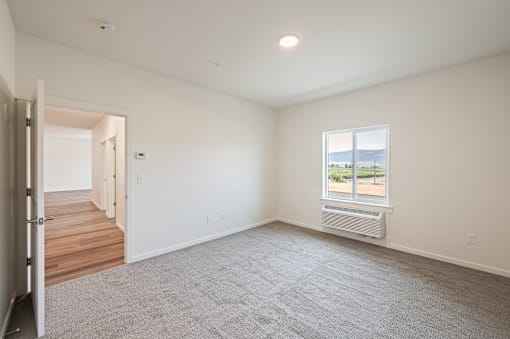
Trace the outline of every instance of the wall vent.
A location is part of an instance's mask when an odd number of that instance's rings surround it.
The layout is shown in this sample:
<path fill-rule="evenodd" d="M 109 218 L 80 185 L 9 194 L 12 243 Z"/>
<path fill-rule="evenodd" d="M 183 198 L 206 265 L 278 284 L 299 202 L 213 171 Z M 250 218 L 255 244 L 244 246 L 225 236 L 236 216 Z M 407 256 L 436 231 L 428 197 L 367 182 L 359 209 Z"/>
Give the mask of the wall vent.
<path fill-rule="evenodd" d="M 321 222 L 322 226 L 333 228 L 368 236 L 375 238 L 384 238 L 385 234 L 385 213 L 364 210 L 360 209 L 343 207 L 331 205 L 323 205 L 321 211 Z"/>

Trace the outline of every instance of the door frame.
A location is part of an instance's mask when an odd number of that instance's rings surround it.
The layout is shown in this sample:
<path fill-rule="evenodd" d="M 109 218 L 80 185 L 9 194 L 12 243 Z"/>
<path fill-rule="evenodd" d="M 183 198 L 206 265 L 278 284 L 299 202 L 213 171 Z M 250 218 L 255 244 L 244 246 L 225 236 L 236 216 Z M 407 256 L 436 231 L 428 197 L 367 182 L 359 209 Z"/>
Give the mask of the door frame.
<path fill-rule="evenodd" d="M 30 123 L 26 123 L 26 129 L 27 141 L 25 145 L 26 149 L 26 188 L 31 190 L 31 193 L 27 193 L 26 201 L 27 205 L 26 209 L 27 217 L 25 221 L 30 227 L 30 245 L 27 249 L 31 261 L 26 264 L 30 265 L 31 293 L 37 338 L 46 335 L 45 294 L 45 223 L 46 219 L 45 212 L 44 183 L 44 122 L 45 116 L 44 111 L 46 106 L 45 101 L 45 88 L 43 80 L 37 80 L 35 91 L 31 99 L 26 101 L 26 113 L 25 117 Z"/>
<path fill-rule="evenodd" d="M 134 118 L 134 112 L 128 108 L 104 104 L 46 95 L 46 106 L 50 106 L 64 108 L 70 110 L 74 110 L 99 113 L 107 115 L 115 116 L 124 118 L 125 148 L 125 178 L 124 182 L 126 194 L 124 236 L 124 262 L 129 263 L 133 262 L 133 238 L 134 230 L 133 215 L 134 187 L 132 178 L 132 158 L 128 155 L 134 154 L 132 138 L 132 125 L 130 119 Z"/>

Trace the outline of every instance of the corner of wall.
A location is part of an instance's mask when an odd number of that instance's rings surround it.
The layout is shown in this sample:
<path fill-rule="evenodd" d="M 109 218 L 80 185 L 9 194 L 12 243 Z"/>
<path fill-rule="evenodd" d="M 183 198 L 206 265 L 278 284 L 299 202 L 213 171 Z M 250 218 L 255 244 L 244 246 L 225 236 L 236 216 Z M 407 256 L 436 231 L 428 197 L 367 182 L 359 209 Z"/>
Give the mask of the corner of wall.
<path fill-rule="evenodd" d="M 14 97 L 15 89 L 15 38 L 16 34 L 14 25 L 7 2 L 6 0 L 0 0 L 0 82 L 4 83 L 11 96 Z"/>

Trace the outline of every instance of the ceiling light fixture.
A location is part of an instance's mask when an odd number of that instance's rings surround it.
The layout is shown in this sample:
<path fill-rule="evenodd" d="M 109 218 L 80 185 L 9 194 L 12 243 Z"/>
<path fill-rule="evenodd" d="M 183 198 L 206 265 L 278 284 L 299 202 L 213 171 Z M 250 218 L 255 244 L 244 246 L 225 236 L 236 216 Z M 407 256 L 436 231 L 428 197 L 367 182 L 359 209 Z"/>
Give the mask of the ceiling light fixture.
<path fill-rule="evenodd" d="M 299 43 L 299 39 L 297 35 L 293 34 L 286 34 L 282 36 L 281 36 L 279 40 L 279 45 L 284 48 L 290 48 L 294 47 Z"/>
<path fill-rule="evenodd" d="M 115 26 L 112 24 L 106 21 L 101 21 L 99 25 L 98 26 L 102 31 L 106 31 L 111 32 L 115 31 Z"/>

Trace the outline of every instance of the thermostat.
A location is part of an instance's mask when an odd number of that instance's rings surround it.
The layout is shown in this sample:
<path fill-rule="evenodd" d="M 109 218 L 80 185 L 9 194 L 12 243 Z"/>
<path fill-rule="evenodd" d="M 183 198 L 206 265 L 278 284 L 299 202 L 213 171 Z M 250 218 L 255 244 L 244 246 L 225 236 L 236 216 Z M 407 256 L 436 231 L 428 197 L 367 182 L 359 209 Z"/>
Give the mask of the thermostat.
<path fill-rule="evenodd" d="M 146 153 L 144 152 L 135 152 L 135 158 L 138 160 L 145 160 L 146 158 Z"/>

